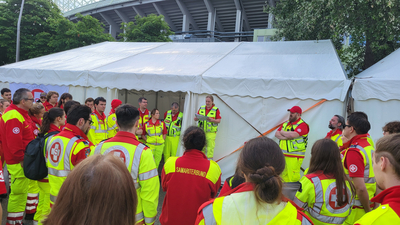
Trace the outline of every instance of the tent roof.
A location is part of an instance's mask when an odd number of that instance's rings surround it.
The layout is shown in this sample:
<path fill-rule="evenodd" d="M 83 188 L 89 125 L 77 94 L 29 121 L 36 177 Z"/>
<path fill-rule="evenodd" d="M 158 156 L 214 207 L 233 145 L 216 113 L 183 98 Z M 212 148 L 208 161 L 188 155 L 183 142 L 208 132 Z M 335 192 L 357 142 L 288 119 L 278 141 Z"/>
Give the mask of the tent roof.
<path fill-rule="evenodd" d="M 190 91 L 196 93 L 220 94 L 257 97 L 263 97 L 313 99 L 344 99 L 349 83 L 333 45 L 328 39 L 323 41 L 271 42 L 191 43 L 146 43 L 124 42 L 105 42 L 19 62 L 0 67 L 1 82 L 31 83 L 59 85 L 89 86 L 93 87 L 161 91 Z"/>
<path fill-rule="evenodd" d="M 399 90 L 400 82 L 400 49 L 397 50 L 378 62 L 355 77 L 355 81 L 353 91 L 353 96 L 355 100 L 378 99 L 384 101 L 395 99 L 399 99 L 400 93 L 400 88 Z"/>

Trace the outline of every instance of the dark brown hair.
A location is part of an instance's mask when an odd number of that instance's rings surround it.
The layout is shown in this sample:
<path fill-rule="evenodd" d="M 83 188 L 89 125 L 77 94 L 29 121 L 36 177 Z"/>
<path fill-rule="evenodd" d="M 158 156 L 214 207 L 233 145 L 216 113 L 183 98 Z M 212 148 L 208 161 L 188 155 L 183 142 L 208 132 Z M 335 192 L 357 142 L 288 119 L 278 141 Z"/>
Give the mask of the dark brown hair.
<path fill-rule="evenodd" d="M 400 121 L 393 121 L 388 123 L 382 128 L 383 132 L 388 132 L 390 134 L 396 133 L 400 133 Z"/>
<path fill-rule="evenodd" d="M 64 110 L 58 107 L 54 107 L 49 110 L 49 111 L 44 113 L 42 123 L 40 129 L 40 134 L 47 134 L 50 129 L 50 125 L 55 121 L 57 117 L 61 117 L 66 115 L 65 114 Z"/>
<path fill-rule="evenodd" d="M 58 92 L 54 91 L 49 91 L 47 94 L 46 98 L 48 102 L 51 98 L 51 96 L 55 94 L 55 95 L 59 96 Z"/>
<path fill-rule="evenodd" d="M 64 100 L 68 98 L 71 100 L 73 99 L 72 95 L 69 93 L 63 93 L 60 97 L 57 107 L 59 107 L 63 104 L 63 100 Z"/>
<path fill-rule="evenodd" d="M 246 178 L 246 181 L 254 184 L 255 186 L 254 191 L 257 201 L 269 203 L 280 202 L 282 197 L 282 189 L 283 183 L 281 177 L 279 176 L 283 171 L 285 167 L 285 161 L 283 153 L 277 143 L 271 139 L 266 137 L 261 137 L 252 139 L 245 144 L 240 155 L 237 166 L 239 171 L 243 173 Z"/>
<path fill-rule="evenodd" d="M 386 157 L 392 165 L 398 178 L 400 178 L 400 134 L 391 134 L 383 137 L 378 140 L 376 144 L 375 157 L 375 161 L 378 161 L 380 157 Z"/>
<path fill-rule="evenodd" d="M 204 147 L 206 143 L 206 138 L 204 130 L 198 127 L 194 126 L 189 126 L 184 133 L 182 141 L 183 141 L 183 144 L 186 150 L 195 149 L 199 150 L 201 151 Z"/>
<path fill-rule="evenodd" d="M 94 99 L 91 97 L 90 97 L 85 100 L 85 104 L 88 102 L 94 102 Z"/>
<path fill-rule="evenodd" d="M 155 107 L 152 111 L 151 109 L 151 114 L 150 112 L 151 115 L 149 119 L 150 120 L 151 119 L 154 114 L 155 116 L 156 111 L 160 111 L 156 108 Z"/>
<path fill-rule="evenodd" d="M 353 184 L 345 175 L 341 160 L 340 151 L 337 143 L 329 139 L 320 139 L 314 143 L 312 148 L 311 153 L 310 165 L 308 173 L 309 174 L 319 171 L 326 175 L 333 175 L 336 181 L 337 193 L 337 202 L 340 207 L 351 202 L 350 196 L 343 192 L 343 188 L 338 187 L 345 187 L 345 190 L 347 190 L 346 181 L 348 182 L 351 188 L 351 192 L 353 197 L 355 194 L 355 189 Z"/>
<path fill-rule="evenodd" d="M 136 191 L 132 177 L 121 160 L 111 154 L 103 155 L 98 154 L 90 157 L 80 162 L 68 176 L 61 188 L 59 194 L 48 218 L 44 220 L 43 225 L 92 225 L 96 224 L 109 225 L 134 225 L 137 205 L 137 196 Z"/>

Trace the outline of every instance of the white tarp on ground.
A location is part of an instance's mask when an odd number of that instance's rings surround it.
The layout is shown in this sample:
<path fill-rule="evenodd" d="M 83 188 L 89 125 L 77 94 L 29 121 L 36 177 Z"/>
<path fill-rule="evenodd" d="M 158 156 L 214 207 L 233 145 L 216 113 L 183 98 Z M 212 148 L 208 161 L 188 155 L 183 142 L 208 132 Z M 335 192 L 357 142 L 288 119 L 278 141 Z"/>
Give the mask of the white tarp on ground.
<path fill-rule="evenodd" d="M 222 119 L 217 137 L 215 155 L 214 159 L 219 159 L 236 149 L 246 141 L 270 129 L 289 118 L 287 109 L 297 104 L 305 110 L 324 99 L 327 101 L 305 113 L 303 117 L 310 125 L 309 150 L 316 139 L 323 138 L 328 130 L 328 120 L 335 114 L 344 114 L 343 102 L 350 83 L 346 76 L 333 46 L 329 40 L 322 41 L 231 43 L 129 43 L 107 42 L 58 53 L 0 67 L 0 82 L 19 82 L 47 84 L 68 85 L 74 98 L 80 101 L 86 97 L 94 97 L 107 94 L 108 103 L 114 98 L 124 99 L 121 89 L 186 93 L 184 105 L 184 127 L 194 124 L 193 117 L 199 106 L 204 105 L 206 94 L 216 94 L 215 100 L 216 106 L 220 108 Z M 219 161 L 225 178 L 233 173 L 238 153 Z M 309 154 L 303 165 L 307 167 Z M 273 137 L 274 131 L 267 136 Z"/>
<path fill-rule="evenodd" d="M 397 50 L 391 54 L 372 66 L 355 77 L 354 85 L 352 93 L 354 100 L 354 109 L 357 111 L 363 111 L 368 114 L 371 125 L 371 131 L 369 132 L 374 141 L 378 140 L 379 138 L 383 136 L 382 131 L 382 127 L 387 123 L 396 120 L 400 120 L 400 64 L 400 50 Z"/>

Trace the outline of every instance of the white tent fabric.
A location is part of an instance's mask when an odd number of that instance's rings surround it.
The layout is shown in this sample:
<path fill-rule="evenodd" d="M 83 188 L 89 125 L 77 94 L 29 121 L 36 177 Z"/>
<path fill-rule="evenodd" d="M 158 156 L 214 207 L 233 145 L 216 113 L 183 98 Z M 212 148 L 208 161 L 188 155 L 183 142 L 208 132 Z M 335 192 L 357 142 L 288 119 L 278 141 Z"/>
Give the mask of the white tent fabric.
<path fill-rule="evenodd" d="M 114 98 L 119 98 L 124 101 L 121 89 L 186 93 L 184 108 L 183 130 L 191 125 L 195 125 L 193 118 L 199 107 L 205 103 L 205 95 L 214 94 L 214 103 L 220 108 L 222 119 L 217 136 L 214 159 L 217 160 L 237 149 L 245 142 L 272 128 L 288 119 L 288 108 L 298 105 L 305 110 L 324 99 L 328 100 L 303 114 L 303 118 L 310 126 L 308 153 L 315 140 L 325 137 L 328 130 L 328 122 L 334 114 L 343 114 L 344 110 L 343 102 L 350 84 L 330 40 L 321 41 L 232 43 L 129 43 L 107 42 L 45 56 L 0 67 L 0 81 L 4 83 L 17 82 L 69 85 L 71 94 L 78 97 L 81 102 L 85 97 L 107 96 L 108 104 Z M 239 151 L 218 162 L 223 172 L 223 179 L 233 174 Z M 308 168 L 309 152 L 302 166 Z M 275 131 L 266 136 L 273 138 Z M 181 147 L 180 154 L 184 153 Z"/>
<path fill-rule="evenodd" d="M 400 103 L 400 49 L 399 49 L 372 66 L 355 77 L 352 93 L 354 100 L 354 107 L 356 111 L 363 111 L 368 114 L 371 127 L 370 134 L 373 140 L 376 141 L 383 136 L 382 131 L 382 127 L 387 123 L 395 120 L 399 121 Z"/>

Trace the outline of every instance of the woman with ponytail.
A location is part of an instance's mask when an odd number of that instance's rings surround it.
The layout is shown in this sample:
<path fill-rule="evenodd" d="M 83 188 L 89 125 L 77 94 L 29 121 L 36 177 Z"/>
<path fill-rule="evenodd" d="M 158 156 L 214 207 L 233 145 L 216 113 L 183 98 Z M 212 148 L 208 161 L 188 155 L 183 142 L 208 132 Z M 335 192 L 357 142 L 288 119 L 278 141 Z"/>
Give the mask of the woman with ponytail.
<path fill-rule="evenodd" d="M 44 136 L 50 133 L 56 134 L 61 131 L 60 127 L 65 125 L 65 113 L 63 109 L 57 107 L 55 107 L 44 113 L 39 135 Z M 50 186 L 48 182 L 48 178 L 47 177 L 37 182 L 39 187 L 39 200 L 36 213 L 34 217 L 34 221 L 39 224 L 41 224 L 41 221 L 46 218 L 50 211 Z M 45 141 L 46 144 L 52 136 L 49 136 Z M 45 148 L 42 153 L 45 154 Z"/>
<path fill-rule="evenodd" d="M 310 217 L 314 224 L 318 225 L 339 224 L 343 224 L 350 212 L 352 199 L 355 193 L 355 189 L 353 184 L 345 175 L 341 160 L 340 151 L 336 142 L 335 142 L 330 139 L 322 139 L 315 142 L 311 151 L 311 157 L 309 170 L 307 174 L 301 178 L 302 190 L 298 191 L 294 199 L 294 203 L 299 207 L 304 209 L 305 213 Z"/>
<path fill-rule="evenodd" d="M 184 132 L 183 139 L 183 143 L 185 151 L 182 157 L 170 157 L 166 162 L 162 171 L 162 188 L 166 193 L 162 208 L 162 212 L 159 220 L 162 225 L 177 224 L 194 224 L 196 217 L 198 208 L 205 202 L 215 197 L 221 184 L 221 172 L 220 168 L 216 162 L 208 160 L 206 156 L 202 151 L 206 143 L 206 134 L 200 127 L 191 126 Z"/>
<path fill-rule="evenodd" d="M 311 224 L 310 219 L 297 209 L 291 202 L 282 195 L 282 189 L 283 183 L 280 175 L 285 167 L 285 161 L 283 153 L 276 142 L 266 137 L 260 137 L 248 141 L 244 146 L 238 160 L 237 169 L 246 182 L 227 192 L 220 197 L 205 203 L 200 207 L 195 224 L 222 224 L 237 225 L 258 224 L 262 225 L 269 224 L 275 224 L 306 225 Z"/>

